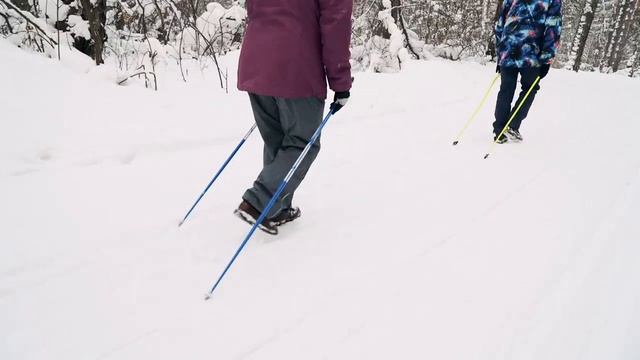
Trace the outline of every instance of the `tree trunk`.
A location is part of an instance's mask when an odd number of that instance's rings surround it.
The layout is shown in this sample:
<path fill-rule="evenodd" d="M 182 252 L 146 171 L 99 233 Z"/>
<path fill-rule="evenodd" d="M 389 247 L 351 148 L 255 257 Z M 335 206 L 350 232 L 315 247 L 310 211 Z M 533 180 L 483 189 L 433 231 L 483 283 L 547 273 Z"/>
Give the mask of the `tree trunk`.
<path fill-rule="evenodd" d="M 636 47 L 633 54 L 631 59 L 630 60 L 631 65 L 629 75 L 629 77 L 634 77 L 637 72 L 639 67 L 640 67 L 640 46 L 636 45 Z"/>
<path fill-rule="evenodd" d="M 160 19 L 159 30 L 158 28 L 159 35 L 158 37 L 161 42 L 163 45 L 167 45 L 169 38 L 169 32 L 165 27 L 165 17 L 157 1 L 158 0 L 153 0 L 153 2 L 157 12 Z"/>
<path fill-rule="evenodd" d="M 616 43 L 612 53 L 612 57 L 610 61 L 610 65 L 613 72 L 618 72 L 624 53 L 624 51 L 630 37 L 632 36 L 636 15 L 638 11 L 638 0 L 628 0 L 623 22 L 620 31 L 619 39 Z"/>
<path fill-rule="evenodd" d="M 486 54 L 492 57 L 492 58 L 496 58 L 497 54 L 497 46 L 495 36 L 493 35 L 495 26 L 499 18 L 502 8 L 503 2 L 502 0 L 498 0 L 497 5 L 493 19 L 493 27 L 489 37 Z"/>
<path fill-rule="evenodd" d="M 104 45 L 106 38 L 105 28 L 106 18 L 106 0 L 80 0 L 83 8 L 83 15 L 89 23 L 89 30 L 91 38 L 91 55 L 98 66 L 104 63 L 103 57 Z"/>
<path fill-rule="evenodd" d="M 634 77 L 637 72 L 640 71 L 640 53 L 638 49 L 637 48 L 635 55 L 635 60 L 632 67 L 630 74 L 631 77 Z"/>
<path fill-rule="evenodd" d="M 391 0 L 392 6 L 392 16 L 395 22 L 402 31 L 404 36 L 406 40 L 406 44 L 408 49 L 413 55 L 417 59 L 421 58 L 420 57 L 411 44 L 411 40 L 408 32 L 406 26 L 404 19 L 402 15 L 402 0 Z"/>
<path fill-rule="evenodd" d="M 618 5 L 614 14 L 614 19 L 611 25 L 610 24 L 606 30 L 608 32 L 607 36 L 607 40 L 603 49 L 599 67 L 601 72 L 606 68 L 610 55 L 610 50 L 616 29 L 617 19 L 617 15 L 620 10 L 620 5 Z M 626 0 L 621 0 L 624 1 Z"/>
<path fill-rule="evenodd" d="M 600 66 L 601 71 L 605 69 L 610 69 L 613 61 L 614 51 L 616 48 L 622 34 L 625 16 L 630 0 L 620 0 L 618 7 L 615 14 L 615 18 L 611 32 L 610 32 L 607 44 L 605 47 L 604 54 Z"/>
<path fill-rule="evenodd" d="M 401 16 L 401 12 L 402 0 L 391 0 L 391 4 L 392 8 L 391 13 L 397 25 L 399 22 Z"/>
<path fill-rule="evenodd" d="M 402 0 L 391 0 L 391 14 L 393 18 L 395 23 L 400 27 L 401 10 L 400 6 L 402 5 Z M 373 30 L 375 31 L 372 33 L 385 39 L 390 39 L 391 35 L 385 26 L 380 26 Z M 386 9 L 382 0 L 379 3 L 379 11 L 382 11 Z"/>
<path fill-rule="evenodd" d="M 585 6 L 580 21 L 573 43 L 569 57 L 569 62 L 566 67 L 575 71 L 578 72 L 580 68 L 585 48 L 590 32 L 596 10 L 600 0 L 586 0 Z"/>

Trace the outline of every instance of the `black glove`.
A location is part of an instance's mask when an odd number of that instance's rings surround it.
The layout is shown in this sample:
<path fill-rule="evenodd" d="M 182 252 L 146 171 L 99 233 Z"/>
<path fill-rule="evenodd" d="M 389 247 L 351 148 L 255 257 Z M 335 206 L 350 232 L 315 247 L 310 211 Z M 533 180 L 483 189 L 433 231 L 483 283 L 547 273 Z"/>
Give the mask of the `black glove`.
<path fill-rule="evenodd" d="M 347 104 L 348 101 L 350 96 L 350 92 L 348 91 L 345 91 L 341 92 L 336 92 L 335 94 L 333 103 L 331 105 L 331 110 L 332 108 L 334 114 L 336 113 Z"/>
<path fill-rule="evenodd" d="M 549 72 L 550 70 L 550 64 L 543 64 L 540 69 L 540 73 L 539 75 L 541 79 L 545 78 Z"/>
<path fill-rule="evenodd" d="M 496 73 L 500 73 L 501 69 L 499 64 L 497 65 L 496 66 Z"/>

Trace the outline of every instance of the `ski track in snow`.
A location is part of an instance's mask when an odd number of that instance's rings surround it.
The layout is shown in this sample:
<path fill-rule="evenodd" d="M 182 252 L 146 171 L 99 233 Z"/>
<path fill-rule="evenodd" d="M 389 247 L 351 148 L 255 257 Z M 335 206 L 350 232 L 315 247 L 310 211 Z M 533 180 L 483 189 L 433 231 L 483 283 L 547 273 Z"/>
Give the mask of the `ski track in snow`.
<path fill-rule="evenodd" d="M 112 161 L 124 165 L 128 165 L 140 157 L 158 156 L 163 154 L 198 149 L 216 147 L 233 143 L 234 139 L 228 138 L 224 139 L 190 141 L 162 144 L 145 144 L 137 146 L 133 149 L 122 151 L 116 154 L 88 158 L 81 160 L 76 160 L 68 164 L 57 164 L 50 166 L 44 163 L 38 168 L 28 168 L 15 171 L 6 174 L 10 176 L 22 176 L 41 171 L 61 170 L 62 171 L 74 168 L 100 165 L 108 161 Z"/>
<path fill-rule="evenodd" d="M 284 227 L 278 238 L 256 233 L 212 300 L 203 303 L 201 295 L 212 284 L 249 229 L 230 214 L 260 167 L 261 142 L 256 131 L 182 229 L 176 223 L 252 123 L 246 95 L 234 92 L 226 96 L 212 81 L 170 82 L 171 72 L 161 75 L 161 91 L 156 93 L 135 87 L 122 88 L 68 69 L 58 73 L 59 65 L 22 52 L 12 52 L 0 41 L 10 69 L 33 68 L 34 78 L 73 89 L 70 95 L 42 81 L 43 107 L 22 108 L 12 102 L 5 111 L 12 122 L 0 140 L 0 219 L 0 358 L 5 359 L 352 359 L 638 359 L 640 352 L 636 340 L 640 330 L 640 285 L 636 285 L 640 202 L 640 170 L 637 111 L 628 107 L 640 91 L 639 82 L 613 76 L 555 71 L 545 81 L 523 130 L 526 142 L 498 146 L 488 160 L 481 159 L 490 144 L 491 99 L 456 148 L 450 142 L 476 105 L 493 73 L 491 66 L 441 61 L 412 63 L 396 75 L 357 74 L 352 102 L 329 123 L 323 135 L 323 150 L 295 200 L 303 207 L 303 218 Z M 92 106 L 66 102 L 91 88 L 115 104 L 88 118 Z M 0 89 L 3 98 L 32 89 L 32 83 L 5 71 L 0 74 L 9 86 Z M 616 108 L 617 128 L 602 125 Z"/>
<path fill-rule="evenodd" d="M 125 343 L 120 345 L 109 351 L 103 355 L 98 357 L 96 360 L 104 360 L 109 358 L 113 358 L 119 352 L 124 350 L 128 347 L 132 346 L 147 337 L 151 336 L 159 330 L 155 329 L 136 337 Z"/>

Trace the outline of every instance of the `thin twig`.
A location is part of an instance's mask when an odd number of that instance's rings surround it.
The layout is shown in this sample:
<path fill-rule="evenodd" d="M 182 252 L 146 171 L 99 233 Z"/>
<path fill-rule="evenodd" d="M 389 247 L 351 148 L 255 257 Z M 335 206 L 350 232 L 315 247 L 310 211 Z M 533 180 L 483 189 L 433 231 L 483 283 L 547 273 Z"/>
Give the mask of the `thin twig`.
<path fill-rule="evenodd" d="M 157 79 L 155 75 L 155 65 L 154 61 L 157 54 L 152 48 L 149 38 L 146 38 L 149 48 L 149 57 L 150 59 L 153 72 L 150 73 L 154 75 L 154 81 L 155 91 L 159 90 L 158 89 L 157 83 Z"/>
<path fill-rule="evenodd" d="M 185 83 L 187 81 L 184 73 L 182 60 L 183 44 L 185 26 L 178 12 L 177 5 L 173 0 L 167 0 L 174 15 L 174 19 L 176 19 L 180 28 L 180 40 L 178 50 L 178 60 L 182 78 Z"/>
<path fill-rule="evenodd" d="M 1 16 L 3 17 L 5 21 L 7 26 L 10 33 L 13 33 L 13 29 L 10 23 L 9 19 L 4 13 L 0 13 L 0 17 Z"/>
<path fill-rule="evenodd" d="M 60 6 L 59 4 L 60 0 L 57 0 L 56 5 L 57 9 L 56 10 L 56 24 L 57 34 L 58 46 L 57 44 L 58 59 L 60 62 L 61 58 L 60 42 L 59 15 Z"/>
<path fill-rule="evenodd" d="M 189 23 L 189 27 L 193 29 L 204 39 L 207 44 L 207 49 L 211 48 L 210 52 L 214 60 L 217 70 L 219 77 L 220 84 L 221 88 L 224 88 L 223 78 L 222 77 L 222 73 L 214 50 L 213 45 L 195 25 L 191 23 Z"/>

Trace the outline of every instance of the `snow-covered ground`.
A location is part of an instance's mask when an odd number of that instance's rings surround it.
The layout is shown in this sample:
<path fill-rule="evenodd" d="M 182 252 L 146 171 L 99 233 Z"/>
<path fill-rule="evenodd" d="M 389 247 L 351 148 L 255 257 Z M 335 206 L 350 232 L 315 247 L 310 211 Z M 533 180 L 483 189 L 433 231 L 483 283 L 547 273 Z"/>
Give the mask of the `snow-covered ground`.
<path fill-rule="evenodd" d="M 525 143 L 500 145 L 488 160 L 481 159 L 490 145 L 493 96 L 458 148 L 450 142 L 473 110 L 493 75 L 491 66 L 440 61 L 412 63 L 399 74 L 358 74 L 351 103 L 328 124 L 323 136 L 323 150 L 294 201 L 304 210 L 302 219 L 283 228 L 279 237 L 257 233 L 210 302 L 202 299 L 249 229 L 231 214 L 260 168 L 261 140 L 256 132 L 187 223 L 180 230 L 176 224 L 253 121 L 245 94 L 220 91 L 213 70 L 182 83 L 174 70 L 162 74 L 159 93 L 144 89 L 138 82 L 123 88 L 110 79 L 109 71 L 61 64 L 20 50 L 0 40 L 0 359 L 452 359 L 585 360 L 640 359 L 640 222 L 640 152 L 638 110 L 639 81 L 615 76 L 555 71 L 541 84 L 543 88 L 523 129 Z"/>

